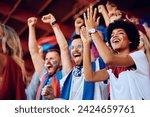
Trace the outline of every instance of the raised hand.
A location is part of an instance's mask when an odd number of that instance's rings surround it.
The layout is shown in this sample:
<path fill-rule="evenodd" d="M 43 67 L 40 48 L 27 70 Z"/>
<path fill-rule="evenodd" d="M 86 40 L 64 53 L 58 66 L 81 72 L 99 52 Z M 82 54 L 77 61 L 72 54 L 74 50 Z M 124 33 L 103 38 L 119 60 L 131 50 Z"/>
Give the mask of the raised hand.
<path fill-rule="evenodd" d="M 98 5 L 98 12 L 100 13 L 104 12 L 102 11 L 105 10 L 105 6 L 103 5 Z"/>
<path fill-rule="evenodd" d="M 121 19 L 122 15 L 122 12 L 119 10 L 115 10 L 109 13 L 110 17 L 109 15 L 110 21 L 111 22 L 115 22 L 113 21 Z"/>
<path fill-rule="evenodd" d="M 83 27 L 84 21 L 82 18 L 78 17 L 75 21 L 74 25 L 75 25 L 76 28 L 81 28 L 82 25 Z"/>
<path fill-rule="evenodd" d="M 111 3 L 108 1 L 107 2 L 106 7 L 108 12 L 109 12 L 113 11 L 117 9 L 117 6 L 115 4 Z"/>
<path fill-rule="evenodd" d="M 75 27 L 75 30 L 76 34 L 80 34 L 80 29 L 82 25 L 83 27 L 84 21 L 83 19 L 78 17 L 75 21 L 74 23 Z"/>
<path fill-rule="evenodd" d="M 97 10 L 97 8 L 94 9 L 94 14 L 93 12 L 93 8 L 91 5 L 90 8 L 87 9 L 87 13 L 88 14 L 84 13 L 84 20 L 86 27 L 88 30 L 93 28 L 96 29 L 98 27 L 99 23 L 99 21 L 100 17 L 96 18 Z"/>
<path fill-rule="evenodd" d="M 50 13 L 48 14 L 43 16 L 41 20 L 45 23 L 50 23 L 51 26 L 52 24 L 52 23 L 56 21 L 55 17 Z"/>
<path fill-rule="evenodd" d="M 87 30 L 83 25 L 80 30 L 80 35 L 83 42 L 83 44 L 85 44 L 89 43 L 90 44 L 92 40 L 92 39 L 89 34 Z"/>
<path fill-rule="evenodd" d="M 30 27 L 34 27 L 35 26 L 37 22 L 37 18 L 35 17 L 32 17 L 28 18 L 27 22 L 28 20 L 28 26 Z"/>
<path fill-rule="evenodd" d="M 55 98 L 54 94 L 54 90 L 52 86 L 50 85 L 51 86 L 47 85 L 42 89 L 42 96 L 46 98 L 47 99 L 51 100 Z"/>

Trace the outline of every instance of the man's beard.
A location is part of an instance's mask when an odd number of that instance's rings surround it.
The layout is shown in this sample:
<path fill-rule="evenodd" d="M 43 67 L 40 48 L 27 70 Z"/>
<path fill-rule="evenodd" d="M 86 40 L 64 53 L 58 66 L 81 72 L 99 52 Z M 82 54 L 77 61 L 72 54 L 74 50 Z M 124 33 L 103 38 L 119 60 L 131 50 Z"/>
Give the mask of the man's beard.
<path fill-rule="evenodd" d="M 54 72 L 53 73 L 49 73 L 50 76 L 53 76 L 54 75 L 59 71 L 60 67 L 58 64 L 57 66 L 53 66 L 54 70 Z"/>

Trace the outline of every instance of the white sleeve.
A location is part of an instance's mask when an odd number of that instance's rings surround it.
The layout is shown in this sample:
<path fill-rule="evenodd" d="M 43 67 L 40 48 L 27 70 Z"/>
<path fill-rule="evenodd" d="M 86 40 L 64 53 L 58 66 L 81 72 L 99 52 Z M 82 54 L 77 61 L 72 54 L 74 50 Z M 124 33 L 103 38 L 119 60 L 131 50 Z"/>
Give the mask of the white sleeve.
<path fill-rule="evenodd" d="M 60 87 L 62 91 L 62 88 L 64 84 L 64 83 L 66 80 L 68 76 L 72 70 L 67 74 L 66 73 L 62 68 L 62 79 L 60 81 Z"/>
<path fill-rule="evenodd" d="M 41 80 L 45 75 L 46 73 L 47 75 L 47 71 L 45 67 L 43 67 L 41 75 L 39 77 L 40 82 Z"/>
<path fill-rule="evenodd" d="M 146 73 L 147 70 L 149 70 L 149 64 L 145 54 L 143 50 L 139 50 L 141 51 L 132 52 L 134 53 L 129 54 L 132 58 L 136 66 L 136 70 L 139 72 Z"/>

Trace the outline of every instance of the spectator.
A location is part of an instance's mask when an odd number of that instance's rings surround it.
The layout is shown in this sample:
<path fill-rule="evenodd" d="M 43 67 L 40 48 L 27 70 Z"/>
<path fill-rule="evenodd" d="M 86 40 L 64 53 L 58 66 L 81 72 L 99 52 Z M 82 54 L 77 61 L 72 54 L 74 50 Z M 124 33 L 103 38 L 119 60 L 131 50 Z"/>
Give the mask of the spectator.
<path fill-rule="evenodd" d="M 75 35 L 73 41 L 72 41 L 70 49 L 73 62 L 73 65 L 70 56 L 69 47 L 68 49 L 68 44 L 55 18 L 52 14 L 47 14 L 49 15 L 45 15 L 42 19 L 45 23 L 49 23 L 52 27 L 56 36 L 57 41 L 61 51 L 61 55 L 63 69 L 64 71 L 67 75 L 61 80 L 61 84 L 62 88 L 61 98 L 65 99 L 74 100 L 83 100 L 102 99 L 106 99 L 107 95 L 106 98 L 103 93 L 107 93 L 104 91 L 106 87 L 105 84 L 97 83 L 98 84 L 92 83 L 88 83 L 85 81 L 84 80 L 84 76 L 82 64 L 83 62 L 83 48 L 82 41 L 80 37 L 80 35 Z"/>
<path fill-rule="evenodd" d="M 44 61 L 39 51 L 37 41 L 36 42 L 35 26 L 37 22 L 37 18 L 33 17 L 31 17 L 28 19 L 29 35 L 29 49 L 31 56 L 32 60 L 36 73 L 35 77 L 32 79 L 31 83 L 27 89 L 26 92 L 29 100 L 30 98 L 28 97 L 35 97 L 36 94 L 36 99 L 42 100 L 49 99 L 59 98 L 60 94 L 60 86 L 59 81 L 62 77 L 63 74 L 61 70 L 61 62 L 60 53 L 58 49 L 53 49 L 48 51 L 46 55 L 45 59 Z M 37 88 L 38 86 L 38 90 Z"/>
<path fill-rule="evenodd" d="M 7 100 L 17 100 L 26 99 L 25 90 L 25 85 L 23 81 L 23 78 L 25 74 L 25 69 L 23 63 L 22 57 L 22 53 L 20 41 L 18 36 L 16 32 L 10 27 L 6 25 L 2 24 L 0 24 L 0 67 L 0 99 Z"/>
<path fill-rule="evenodd" d="M 93 72 L 92 69 L 90 62 L 90 52 L 89 39 L 88 37 L 86 41 L 84 37 L 83 39 L 84 45 L 84 60 L 83 58 L 84 63 L 83 63 L 86 82 L 87 81 L 91 82 L 96 81 L 101 81 L 105 80 L 109 78 L 110 80 L 110 98 L 113 99 L 137 99 L 141 100 L 146 99 L 150 99 L 150 71 L 149 64 L 146 57 L 145 53 L 143 50 L 137 51 L 137 48 L 139 44 L 139 34 L 137 29 L 135 25 L 129 22 L 121 21 L 114 21 L 116 22 L 110 24 L 108 28 L 107 38 L 109 43 L 110 47 L 118 52 L 117 54 L 112 53 L 110 50 L 102 40 L 102 36 L 100 35 L 96 32 L 92 33 L 91 36 L 99 52 L 105 63 L 109 65 L 111 65 L 107 67 L 107 71 L 106 69 L 100 70 L 96 72 Z M 87 33 L 86 32 L 92 29 L 96 29 L 95 25 L 94 25 L 96 21 L 96 16 L 93 12 L 92 7 L 90 7 L 90 9 L 87 14 L 89 14 L 89 18 L 88 16 L 87 18 L 85 13 L 84 17 L 86 28 L 83 27 L 81 31 L 82 36 L 87 37 Z"/>

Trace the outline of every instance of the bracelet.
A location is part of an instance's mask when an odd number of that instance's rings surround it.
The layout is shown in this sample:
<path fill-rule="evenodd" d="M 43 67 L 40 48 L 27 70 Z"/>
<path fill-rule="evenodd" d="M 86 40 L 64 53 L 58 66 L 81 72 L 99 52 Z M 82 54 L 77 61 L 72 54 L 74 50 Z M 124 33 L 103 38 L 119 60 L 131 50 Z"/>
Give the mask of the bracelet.
<path fill-rule="evenodd" d="M 98 29 L 92 28 L 88 30 L 88 32 L 90 36 L 98 31 L 96 30 Z"/>
<path fill-rule="evenodd" d="M 50 24 L 53 26 L 58 23 L 57 22 L 57 21 L 56 20 Z"/>

